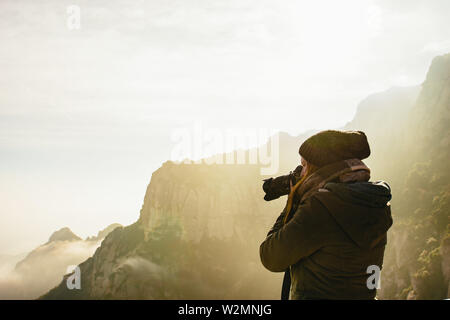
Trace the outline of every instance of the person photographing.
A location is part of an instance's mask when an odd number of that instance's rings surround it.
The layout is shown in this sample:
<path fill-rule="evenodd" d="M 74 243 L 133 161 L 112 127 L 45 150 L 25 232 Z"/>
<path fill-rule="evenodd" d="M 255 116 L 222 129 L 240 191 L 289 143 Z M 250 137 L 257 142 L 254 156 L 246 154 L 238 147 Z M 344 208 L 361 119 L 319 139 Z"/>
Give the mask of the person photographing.
<path fill-rule="evenodd" d="M 283 182 L 289 192 L 286 206 L 260 246 L 260 259 L 265 268 L 273 272 L 285 272 L 282 290 L 282 299 L 375 299 L 376 289 L 368 285 L 368 268 L 374 266 L 381 270 L 387 238 L 387 232 L 393 223 L 390 209 L 391 191 L 389 185 L 383 181 L 370 182 L 370 170 L 362 160 L 370 156 L 370 148 L 365 134 L 361 131 L 346 131 L 326 130 L 311 136 L 300 147 L 301 165 Z M 267 179 L 263 187 L 267 194 L 265 199 L 270 200 L 278 197 L 270 193 L 271 184 L 275 184 L 276 179 Z"/>

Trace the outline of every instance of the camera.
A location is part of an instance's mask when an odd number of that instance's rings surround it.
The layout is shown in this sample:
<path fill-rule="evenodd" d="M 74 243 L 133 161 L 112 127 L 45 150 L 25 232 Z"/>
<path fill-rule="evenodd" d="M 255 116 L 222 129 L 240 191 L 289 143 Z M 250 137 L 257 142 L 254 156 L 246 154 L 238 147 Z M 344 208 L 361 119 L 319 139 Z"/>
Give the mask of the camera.
<path fill-rule="evenodd" d="M 300 165 L 295 168 L 296 169 L 288 174 L 274 178 L 263 179 L 264 182 L 262 187 L 265 193 L 264 200 L 269 201 L 273 200 L 285 195 L 288 195 L 290 191 L 290 184 L 294 185 L 300 180 L 303 167 Z"/>

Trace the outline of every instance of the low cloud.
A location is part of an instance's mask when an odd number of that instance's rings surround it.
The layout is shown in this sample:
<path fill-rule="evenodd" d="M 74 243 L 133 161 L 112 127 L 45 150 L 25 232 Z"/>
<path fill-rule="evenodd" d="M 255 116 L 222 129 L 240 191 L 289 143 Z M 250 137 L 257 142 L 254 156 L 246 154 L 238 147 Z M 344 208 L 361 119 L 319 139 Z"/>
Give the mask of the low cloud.
<path fill-rule="evenodd" d="M 15 268 L 11 268 L 11 262 L 6 261 L 0 266 L 0 270 L 5 271 L 0 276 L 0 299 L 33 299 L 37 298 L 60 283 L 67 272 L 67 268 L 72 265 L 77 265 L 93 255 L 95 251 L 100 244 L 100 241 L 58 241 L 49 243 L 41 246 L 34 250 L 24 259 L 16 264 Z"/>

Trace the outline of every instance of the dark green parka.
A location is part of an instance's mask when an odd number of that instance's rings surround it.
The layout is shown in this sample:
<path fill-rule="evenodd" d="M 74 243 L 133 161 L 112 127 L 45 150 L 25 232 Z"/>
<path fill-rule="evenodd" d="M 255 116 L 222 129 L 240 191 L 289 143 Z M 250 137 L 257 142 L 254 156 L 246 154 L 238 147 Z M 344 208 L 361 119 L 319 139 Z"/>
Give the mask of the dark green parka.
<path fill-rule="evenodd" d="M 372 265 L 382 268 L 384 252 L 387 241 L 386 233 L 392 224 L 392 220 L 389 201 L 391 197 L 390 189 L 386 182 L 328 183 L 318 192 L 299 205 L 290 221 L 283 225 L 284 211 L 279 217 L 260 248 L 261 263 L 269 270 L 275 272 L 282 272 L 290 268 L 291 283 L 290 299 L 374 299 L 377 290 L 368 288 L 367 283 L 368 277 L 367 268 Z"/>

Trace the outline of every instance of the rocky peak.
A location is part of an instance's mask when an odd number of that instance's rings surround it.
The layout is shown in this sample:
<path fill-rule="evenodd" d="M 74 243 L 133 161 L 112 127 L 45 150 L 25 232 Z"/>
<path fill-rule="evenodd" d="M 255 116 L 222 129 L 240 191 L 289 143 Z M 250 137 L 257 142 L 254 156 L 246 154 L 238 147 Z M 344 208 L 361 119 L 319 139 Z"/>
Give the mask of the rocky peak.
<path fill-rule="evenodd" d="M 81 238 L 79 237 L 71 231 L 71 229 L 67 227 L 64 227 L 54 232 L 50 237 L 47 243 L 49 243 L 57 241 L 70 241 L 81 240 Z"/>

